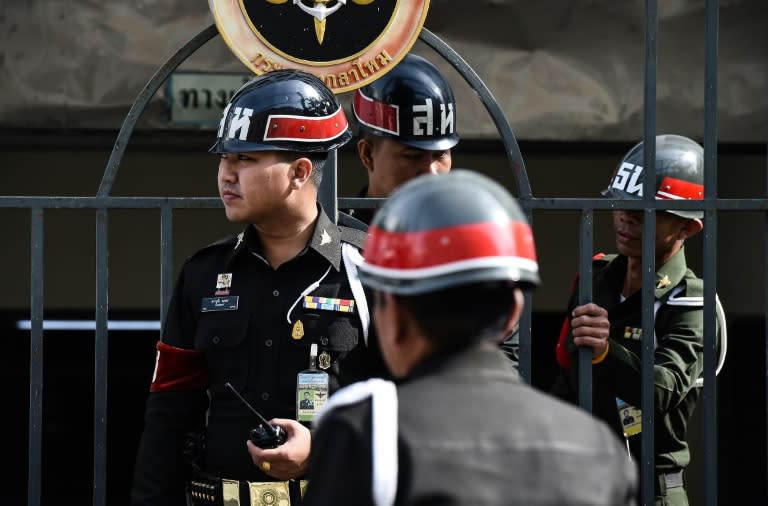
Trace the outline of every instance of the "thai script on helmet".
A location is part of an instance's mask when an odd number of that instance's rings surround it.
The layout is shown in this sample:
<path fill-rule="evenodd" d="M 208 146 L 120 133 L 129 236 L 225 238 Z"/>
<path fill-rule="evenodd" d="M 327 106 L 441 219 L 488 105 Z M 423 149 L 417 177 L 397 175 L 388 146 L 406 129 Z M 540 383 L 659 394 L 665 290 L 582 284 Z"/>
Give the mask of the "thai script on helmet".
<path fill-rule="evenodd" d="M 630 194 L 634 194 L 643 197 L 643 184 L 640 178 L 643 168 L 642 166 L 629 163 L 630 162 L 623 162 L 617 171 L 612 183 L 612 188 L 623 191 Z"/>
<path fill-rule="evenodd" d="M 428 135 L 433 135 L 434 131 L 434 110 L 431 98 L 427 98 L 424 105 L 412 105 L 413 117 L 413 135 L 417 136 Z M 440 110 L 440 134 L 453 133 L 455 128 L 454 123 L 454 103 L 439 104 Z"/>
<path fill-rule="evenodd" d="M 250 126 L 250 119 L 253 114 L 253 109 L 249 108 L 236 107 L 232 116 L 229 122 L 229 127 L 226 133 L 226 138 L 231 139 L 236 137 L 240 140 L 246 141 Z M 222 138 L 227 124 L 227 120 L 231 106 L 231 102 L 224 110 L 220 123 L 217 137 Z"/>

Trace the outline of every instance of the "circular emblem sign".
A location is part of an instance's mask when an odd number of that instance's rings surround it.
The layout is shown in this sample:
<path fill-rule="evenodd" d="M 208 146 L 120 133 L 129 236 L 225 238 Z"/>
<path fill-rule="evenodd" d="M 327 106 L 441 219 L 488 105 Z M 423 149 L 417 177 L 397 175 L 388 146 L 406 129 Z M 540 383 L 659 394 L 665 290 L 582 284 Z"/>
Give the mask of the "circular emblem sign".
<path fill-rule="evenodd" d="M 365 85 L 380 77 L 397 64 L 413 46 L 422 28 L 430 0 L 208 0 L 219 31 L 227 45 L 240 60 L 257 75 L 281 68 L 296 68 L 312 73 L 321 79 L 336 93 L 350 91 Z"/>

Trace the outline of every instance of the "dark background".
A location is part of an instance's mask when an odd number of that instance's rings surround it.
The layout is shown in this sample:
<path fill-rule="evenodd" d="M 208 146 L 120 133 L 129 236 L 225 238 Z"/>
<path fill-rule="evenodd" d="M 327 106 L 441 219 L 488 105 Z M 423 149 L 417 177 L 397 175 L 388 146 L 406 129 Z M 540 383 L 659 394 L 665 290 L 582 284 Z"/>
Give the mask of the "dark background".
<path fill-rule="evenodd" d="M 49 506 L 85 505 L 91 503 L 93 471 L 92 453 L 93 397 L 93 332 L 48 331 L 45 338 L 45 367 L 43 433 L 43 481 L 42 504 Z M 765 415 L 757 409 L 765 395 L 765 345 L 762 319 L 743 317 L 728 321 L 732 340 L 727 362 L 718 379 L 719 420 L 719 478 L 720 504 L 766 504 L 765 475 Z M 109 506 L 128 506 L 134 457 L 143 422 L 143 407 L 154 364 L 156 332 L 126 332 L 110 332 L 107 462 L 108 472 L 107 494 Z M 28 425 L 29 332 L 14 330 L 16 320 L 29 318 L 22 313 L 4 312 L 0 328 L 5 343 L 0 380 L 6 386 L 5 413 L 5 483 L 0 489 L 0 505 L 26 504 L 26 460 Z M 533 384 L 544 383 L 553 370 L 552 351 L 563 315 L 534 313 Z M 702 414 L 698 411 L 691 429 L 692 463 L 688 471 L 690 504 L 701 504 L 703 444 L 700 439 L 703 428 Z M 152 319 L 160 316 L 150 312 L 113 313 L 113 319 Z M 68 313 L 49 316 L 88 319 L 89 315 Z M 733 501 L 741 497 L 747 502 Z"/>

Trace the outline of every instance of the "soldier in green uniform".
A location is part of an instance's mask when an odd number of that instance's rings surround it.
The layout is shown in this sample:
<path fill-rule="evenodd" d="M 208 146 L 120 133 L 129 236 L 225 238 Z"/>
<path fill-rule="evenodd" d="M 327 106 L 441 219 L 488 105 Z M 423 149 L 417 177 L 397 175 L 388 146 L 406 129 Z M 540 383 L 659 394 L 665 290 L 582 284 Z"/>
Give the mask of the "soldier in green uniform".
<path fill-rule="evenodd" d="M 639 459 L 641 448 L 641 402 L 641 303 L 643 211 L 615 210 L 613 219 L 618 255 L 596 255 L 593 262 L 593 303 L 578 306 L 578 293 L 573 293 L 555 354 L 562 371 L 553 392 L 575 402 L 577 383 L 577 362 L 574 355 L 580 345 L 593 349 L 593 413 L 606 421 L 620 436 L 625 437 L 633 459 Z M 694 385 L 703 372 L 703 282 L 685 263 L 684 241 L 702 231 L 703 211 L 657 211 L 656 218 L 654 380 L 656 504 L 688 505 L 683 472 L 691 459 L 685 432 L 702 391 Z M 656 199 L 703 199 L 703 148 L 685 136 L 661 135 L 656 138 Z M 603 194 L 612 198 L 642 199 L 643 143 L 638 143 L 622 160 Z"/>

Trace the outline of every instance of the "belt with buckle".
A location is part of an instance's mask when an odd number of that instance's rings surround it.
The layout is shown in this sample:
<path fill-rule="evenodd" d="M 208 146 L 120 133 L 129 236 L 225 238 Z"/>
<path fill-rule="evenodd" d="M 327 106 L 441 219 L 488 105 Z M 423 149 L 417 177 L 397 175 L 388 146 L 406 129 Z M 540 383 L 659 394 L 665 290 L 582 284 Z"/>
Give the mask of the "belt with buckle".
<path fill-rule="evenodd" d="M 187 506 L 299 506 L 308 484 L 308 480 L 298 480 L 267 482 L 255 482 L 232 480 L 206 475 L 200 475 L 189 482 L 186 492 Z"/>
<path fill-rule="evenodd" d="M 657 483 L 659 490 L 658 494 L 665 497 L 667 490 L 674 488 L 680 488 L 684 487 L 683 470 L 681 469 L 677 471 L 665 473 L 659 473 L 657 476 Z"/>

